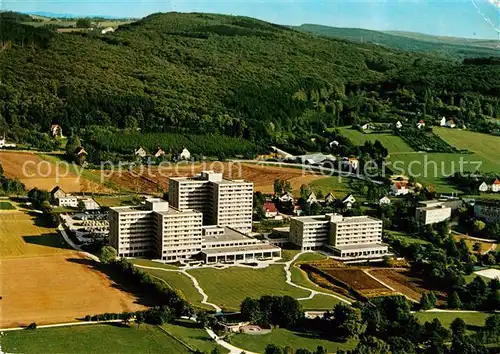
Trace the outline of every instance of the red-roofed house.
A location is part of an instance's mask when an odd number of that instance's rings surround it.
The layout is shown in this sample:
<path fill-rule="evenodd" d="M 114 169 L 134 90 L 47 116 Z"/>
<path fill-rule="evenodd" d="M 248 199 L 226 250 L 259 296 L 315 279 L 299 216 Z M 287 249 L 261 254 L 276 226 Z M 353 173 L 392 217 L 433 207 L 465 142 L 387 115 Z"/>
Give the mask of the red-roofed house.
<path fill-rule="evenodd" d="M 499 192 L 500 190 L 500 181 L 499 179 L 495 179 L 492 184 L 491 189 L 492 192 Z"/>
<path fill-rule="evenodd" d="M 395 196 L 403 195 L 407 195 L 409 192 L 408 186 L 406 182 L 402 181 L 400 182 L 395 182 L 391 187 L 391 194 Z"/>
<path fill-rule="evenodd" d="M 424 120 L 420 120 L 417 124 L 417 128 L 420 129 L 423 127 L 425 127 L 425 122 Z"/>
<path fill-rule="evenodd" d="M 274 203 L 272 202 L 265 202 L 263 206 L 265 213 L 266 218 L 272 218 L 278 215 L 278 212 L 276 207 Z"/>

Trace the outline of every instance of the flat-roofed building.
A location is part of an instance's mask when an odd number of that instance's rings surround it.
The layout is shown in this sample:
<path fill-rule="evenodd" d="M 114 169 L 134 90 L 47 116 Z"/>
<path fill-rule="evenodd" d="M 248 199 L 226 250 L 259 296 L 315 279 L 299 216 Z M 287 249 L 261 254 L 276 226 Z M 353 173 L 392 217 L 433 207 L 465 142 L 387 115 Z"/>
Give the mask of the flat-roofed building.
<path fill-rule="evenodd" d="M 109 218 L 110 230 L 109 236 L 110 244 L 115 247 L 120 257 L 144 257 L 159 258 L 166 261 L 176 261 L 190 258 L 194 255 L 199 254 L 202 248 L 202 213 L 191 210 L 181 211 L 175 208 L 170 207 L 168 202 L 158 199 L 147 199 L 144 205 L 133 207 L 120 207 L 110 208 Z"/>
<path fill-rule="evenodd" d="M 382 243 L 382 221 L 378 219 L 366 216 L 344 217 L 334 213 L 331 217 L 330 230 L 329 248 L 333 250 L 335 254 L 343 258 L 369 258 L 382 256 L 388 254 L 388 247 Z"/>
<path fill-rule="evenodd" d="M 232 262 L 236 263 L 249 262 L 257 260 L 269 260 L 281 258 L 281 249 L 274 245 L 256 239 L 229 227 L 211 226 L 203 226 L 203 239 L 201 255 L 206 263 L 211 263 Z"/>
<path fill-rule="evenodd" d="M 358 258 L 368 258 L 379 257 L 388 254 L 388 247 L 382 243 L 382 221 L 368 216 L 344 217 L 338 214 L 329 214 L 317 216 L 291 217 L 289 240 L 300 247 L 303 251 L 307 250 L 318 249 L 324 247 L 330 248 L 337 257 L 353 259 Z"/>
<path fill-rule="evenodd" d="M 329 241 L 330 225 L 330 216 L 326 215 L 321 215 L 319 216 L 306 216 L 292 217 L 290 223 L 290 231 L 289 236 L 291 242 L 300 247 L 302 251 L 318 249 L 324 246 Z"/>
<path fill-rule="evenodd" d="M 418 223 L 422 225 L 427 225 L 442 222 L 449 219 L 451 216 L 451 207 L 447 206 L 443 201 L 436 200 L 420 201 L 419 205 L 416 209 L 416 213 L 415 217 Z"/>
<path fill-rule="evenodd" d="M 225 179 L 221 173 L 216 173 L 212 171 L 202 171 L 201 173 L 192 177 L 177 177 L 169 179 L 169 201 L 171 205 L 181 210 L 190 209 L 201 211 L 203 213 L 204 223 L 208 225 L 212 224 L 231 227 L 243 232 L 250 232 L 252 227 L 253 193 L 253 183 L 242 180 L 235 180 Z"/>
<path fill-rule="evenodd" d="M 495 223 L 500 222 L 500 202 L 491 200 L 477 200 L 474 204 L 474 212 L 475 216 L 486 221 L 490 223 Z"/>

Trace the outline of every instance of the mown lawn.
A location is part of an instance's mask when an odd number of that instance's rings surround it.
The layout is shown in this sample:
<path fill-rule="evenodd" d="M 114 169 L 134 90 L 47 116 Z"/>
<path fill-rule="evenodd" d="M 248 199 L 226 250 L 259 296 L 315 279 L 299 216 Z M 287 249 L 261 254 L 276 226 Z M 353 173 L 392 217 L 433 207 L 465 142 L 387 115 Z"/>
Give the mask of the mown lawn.
<path fill-rule="evenodd" d="M 0 210 L 15 210 L 15 207 L 9 202 L 4 201 L 0 201 Z"/>
<path fill-rule="evenodd" d="M 191 352 L 186 347 L 157 327 L 143 324 L 139 327 L 133 323 L 130 328 L 107 324 L 53 328 L 7 332 L 1 337 L 2 352 L 11 353 L 22 353 L 26 354 L 33 353 L 173 353 L 186 354 Z"/>
<path fill-rule="evenodd" d="M 403 232 L 393 231 L 386 230 L 387 233 L 393 237 L 391 238 L 397 239 L 401 241 L 403 245 L 420 244 L 429 244 L 429 242 L 418 238 Z"/>
<path fill-rule="evenodd" d="M 321 338 L 314 334 L 302 333 L 279 328 L 280 329 L 274 329 L 271 333 L 262 335 L 236 334 L 231 337 L 231 343 L 240 348 L 254 352 L 260 353 L 264 353 L 265 349 L 268 344 L 274 344 L 281 347 L 289 346 L 296 350 L 302 348 L 307 349 L 314 352 L 318 346 L 322 346 L 330 353 L 334 353 L 339 350 L 348 350 L 354 348 L 356 345 L 356 341 L 352 340 L 342 343 L 330 341 L 326 339 Z"/>
<path fill-rule="evenodd" d="M 312 299 L 308 300 L 301 300 L 299 301 L 302 306 L 303 310 L 332 310 L 337 304 L 342 301 L 331 296 L 320 294 L 316 294 Z"/>
<path fill-rule="evenodd" d="M 451 129 L 439 127 L 436 127 L 432 130 L 445 141 L 449 144 L 459 149 L 467 149 L 488 162 L 492 166 L 496 167 L 497 171 L 500 171 L 500 137 L 488 134 L 479 133 L 465 130 Z"/>
<path fill-rule="evenodd" d="M 431 322 L 434 318 L 438 318 L 444 327 L 449 328 L 451 323 L 458 317 L 462 318 L 467 325 L 469 330 L 476 330 L 480 327 L 484 326 L 486 318 L 490 315 L 487 313 L 461 312 L 457 313 L 447 312 L 418 312 L 414 314 L 423 325 L 426 321 Z"/>
<path fill-rule="evenodd" d="M 285 282 L 285 273 L 282 265 L 272 265 L 263 269 L 255 269 L 239 267 L 234 267 L 226 269 L 218 269 L 210 268 L 190 270 L 188 272 L 196 277 L 201 286 L 208 295 L 208 301 L 216 304 L 224 309 L 235 310 L 239 309 L 241 302 L 247 297 L 259 298 L 264 295 L 277 295 L 279 296 L 288 295 L 295 298 L 306 297 L 309 295 L 308 291 L 295 288 Z"/>
<path fill-rule="evenodd" d="M 500 165 L 487 160 L 476 154 L 429 153 L 403 153 L 389 156 L 388 167 L 397 175 L 403 174 L 409 176 L 413 176 L 420 183 L 427 185 L 434 185 L 437 192 L 447 193 L 458 192 L 456 188 L 448 182 L 447 178 L 456 172 L 465 171 L 474 171 L 478 167 L 477 163 L 481 163 L 479 171 L 484 172 L 500 172 Z"/>
<path fill-rule="evenodd" d="M 333 176 L 314 181 L 309 184 L 310 188 L 316 193 L 321 192 L 325 197 L 328 193 L 332 193 L 336 198 L 342 198 L 346 196 L 350 191 L 348 183 L 350 179 L 347 177 Z"/>
<path fill-rule="evenodd" d="M 178 272 L 172 272 L 168 271 L 145 269 L 141 269 L 153 276 L 162 280 L 170 286 L 171 288 L 176 290 L 185 297 L 187 301 L 188 301 L 195 306 L 204 308 L 209 309 L 214 309 L 211 307 L 201 303 L 202 297 L 193 285 L 192 280 L 185 275 Z"/>
<path fill-rule="evenodd" d="M 218 347 L 221 354 L 229 352 L 225 348 L 218 346 L 212 338 L 210 338 L 205 329 L 199 328 L 197 324 L 188 320 L 177 320 L 174 324 L 169 323 L 162 326 L 169 334 L 183 342 L 192 349 L 207 353 L 211 353 L 214 348 Z"/>
<path fill-rule="evenodd" d="M 339 129 L 342 135 L 349 139 L 352 142 L 357 145 L 363 145 L 367 141 L 375 142 L 377 139 L 381 142 L 384 147 L 388 149 L 389 153 L 400 152 L 410 152 L 414 151 L 404 140 L 397 136 L 396 136 L 389 132 L 371 132 L 363 133 L 355 129 L 344 127 Z"/>

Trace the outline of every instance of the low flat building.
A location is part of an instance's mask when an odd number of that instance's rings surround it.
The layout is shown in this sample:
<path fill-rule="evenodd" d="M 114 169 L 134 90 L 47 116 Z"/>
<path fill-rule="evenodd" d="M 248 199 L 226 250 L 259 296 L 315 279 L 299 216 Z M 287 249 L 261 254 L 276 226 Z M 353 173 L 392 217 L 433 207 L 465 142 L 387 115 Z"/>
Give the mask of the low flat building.
<path fill-rule="evenodd" d="M 326 215 L 295 217 L 291 218 L 289 238 L 291 242 L 297 245 L 302 251 L 318 249 L 326 247 L 333 251 L 336 256 L 347 259 L 368 258 L 380 257 L 384 255 L 388 254 L 388 247 L 382 243 L 382 221 L 371 217 L 366 216 L 344 217 L 338 214 L 328 214 Z"/>
<path fill-rule="evenodd" d="M 61 207 L 71 207 L 76 208 L 78 205 L 78 200 L 76 196 L 68 195 L 60 197 L 59 196 L 56 200 L 58 206 Z"/>
<path fill-rule="evenodd" d="M 259 240 L 244 234 L 234 229 L 228 227 L 210 226 L 205 226 L 203 229 L 203 236 L 201 256 L 206 263 L 217 263 L 234 262 L 236 263 L 249 262 L 257 260 L 269 260 L 281 258 L 281 248 Z"/>
<path fill-rule="evenodd" d="M 447 206 L 443 201 L 435 200 L 430 200 L 428 201 L 421 201 L 416 209 L 416 213 L 415 217 L 417 222 L 422 225 L 427 225 L 442 222 L 448 220 L 451 216 L 451 207 Z"/>
<path fill-rule="evenodd" d="M 80 200 L 83 202 L 84 209 L 87 211 L 91 211 L 100 210 L 100 206 L 94 199 L 90 198 L 85 198 Z"/>
<path fill-rule="evenodd" d="M 476 200 L 474 204 L 474 213 L 476 217 L 485 221 L 489 223 L 495 223 L 500 222 L 500 202 L 493 201 L 487 200 Z"/>

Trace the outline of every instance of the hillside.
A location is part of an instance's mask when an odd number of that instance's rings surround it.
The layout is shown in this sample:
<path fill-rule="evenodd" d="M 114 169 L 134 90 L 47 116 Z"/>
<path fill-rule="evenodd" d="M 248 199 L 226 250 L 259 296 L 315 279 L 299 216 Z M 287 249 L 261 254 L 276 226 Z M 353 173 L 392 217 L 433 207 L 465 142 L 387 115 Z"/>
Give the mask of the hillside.
<path fill-rule="evenodd" d="M 419 111 L 432 117 L 444 114 L 456 116 L 456 120 L 486 130 L 491 119 L 500 117 L 500 72 L 494 62 L 462 64 L 424 54 L 399 51 L 383 47 L 315 36 L 288 28 L 248 18 L 207 14 L 168 13 L 152 15 L 131 24 L 120 26 L 116 32 L 104 35 L 95 32 L 58 34 L 48 30 L 6 21 L 1 21 L 0 39 L 5 48 L 0 54 L 0 131 L 5 131 L 15 141 L 25 140 L 34 145 L 49 144 L 46 134 L 54 121 L 61 124 L 66 135 L 97 124 L 106 128 L 140 128 L 142 132 L 189 134 L 217 134 L 246 139 L 266 146 L 272 143 L 292 148 L 311 149 L 311 134 L 320 133 L 327 127 L 358 123 L 366 120 L 392 122 L 402 118 L 415 119 Z"/>
<path fill-rule="evenodd" d="M 300 30 L 318 35 L 343 39 L 359 43 L 372 43 L 378 45 L 401 50 L 426 53 L 443 56 L 452 59 L 458 60 L 466 58 L 481 57 L 498 56 L 499 41 L 487 40 L 478 40 L 449 37 L 441 37 L 409 32 L 389 31 L 378 31 L 354 28 L 341 28 L 310 24 L 304 24 L 296 28 Z"/>

